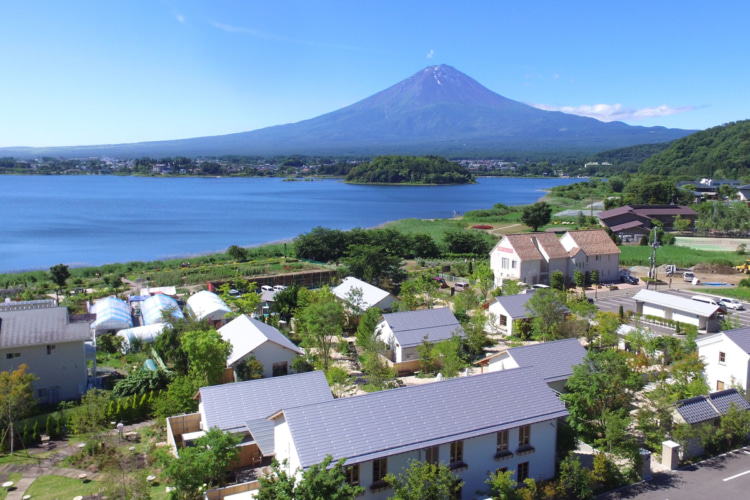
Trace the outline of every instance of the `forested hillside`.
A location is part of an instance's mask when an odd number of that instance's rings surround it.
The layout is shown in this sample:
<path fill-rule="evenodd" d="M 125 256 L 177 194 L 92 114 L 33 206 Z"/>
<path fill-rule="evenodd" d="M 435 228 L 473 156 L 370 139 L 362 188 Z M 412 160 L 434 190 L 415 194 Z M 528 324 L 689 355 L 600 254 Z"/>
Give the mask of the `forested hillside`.
<path fill-rule="evenodd" d="M 361 164 L 352 169 L 346 177 L 346 181 L 354 183 L 397 184 L 465 184 L 473 182 L 473 176 L 462 166 L 457 163 L 451 162 L 442 157 L 430 156 L 423 157 L 403 156 L 381 156 L 374 158 L 371 162 Z"/>
<path fill-rule="evenodd" d="M 678 175 L 694 178 L 704 177 L 737 179 L 750 175 L 750 119 L 711 128 L 674 141 L 668 149 L 647 159 L 643 164 L 640 171 L 646 173 L 665 175 Z"/>

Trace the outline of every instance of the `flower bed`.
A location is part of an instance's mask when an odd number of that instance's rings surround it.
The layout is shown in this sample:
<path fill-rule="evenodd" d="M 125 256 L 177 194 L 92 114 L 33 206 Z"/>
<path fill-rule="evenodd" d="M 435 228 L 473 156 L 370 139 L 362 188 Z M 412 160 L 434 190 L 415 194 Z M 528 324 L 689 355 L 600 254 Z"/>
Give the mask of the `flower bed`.
<path fill-rule="evenodd" d="M 493 226 L 489 225 L 475 225 L 470 227 L 474 229 L 479 229 L 486 230 L 493 229 Z"/>

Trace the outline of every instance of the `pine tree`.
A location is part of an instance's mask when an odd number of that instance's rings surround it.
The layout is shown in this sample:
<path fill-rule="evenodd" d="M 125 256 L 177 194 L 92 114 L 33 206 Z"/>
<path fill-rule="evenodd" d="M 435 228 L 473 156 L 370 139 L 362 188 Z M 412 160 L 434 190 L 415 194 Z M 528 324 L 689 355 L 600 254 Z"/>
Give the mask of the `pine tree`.
<path fill-rule="evenodd" d="M 619 312 L 619 317 L 621 321 L 624 321 L 625 317 L 624 313 L 624 309 L 622 304 L 620 304 L 618 314 Z"/>
<path fill-rule="evenodd" d="M 62 421 L 63 419 L 61 415 L 59 419 L 58 417 L 56 420 L 55 435 L 57 436 L 61 436 L 62 434 Z"/>
<path fill-rule="evenodd" d="M 30 437 L 29 433 L 28 424 L 24 424 L 24 427 L 22 437 L 22 441 L 26 446 L 30 441 Z"/>
<path fill-rule="evenodd" d="M 33 429 L 33 440 L 34 442 L 38 442 L 40 440 L 39 425 L 38 421 L 35 421 L 35 423 Z"/>
<path fill-rule="evenodd" d="M 147 418 L 150 412 L 150 407 L 148 403 L 146 394 L 144 393 L 141 398 L 140 400 L 139 407 L 139 412 L 140 418 L 144 419 Z"/>
<path fill-rule="evenodd" d="M 47 420 L 46 418 L 45 432 L 48 436 L 52 437 L 53 435 L 52 420 L 52 416 L 48 414 Z"/>

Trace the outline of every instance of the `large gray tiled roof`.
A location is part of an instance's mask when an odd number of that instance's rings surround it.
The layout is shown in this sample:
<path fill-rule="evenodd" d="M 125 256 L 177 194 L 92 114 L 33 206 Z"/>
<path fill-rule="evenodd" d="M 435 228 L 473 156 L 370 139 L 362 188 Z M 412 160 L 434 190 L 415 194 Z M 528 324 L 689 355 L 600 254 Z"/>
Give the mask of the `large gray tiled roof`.
<path fill-rule="evenodd" d="M 750 327 L 741 328 L 725 331 L 722 333 L 733 342 L 741 349 L 746 353 L 750 354 Z"/>
<path fill-rule="evenodd" d="M 568 378 L 573 372 L 573 367 L 582 363 L 587 352 L 577 339 L 573 338 L 507 349 L 508 354 L 517 362 L 520 367 L 528 367 L 533 366 L 539 375 L 547 382 L 552 382 Z"/>
<path fill-rule="evenodd" d="M 429 341 L 436 342 L 448 339 L 454 334 L 463 337 L 465 334 L 459 322 L 448 307 L 401 312 L 385 314 L 382 316 L 392 330 L 397 341 L 401 347 L 409 347 L 420 345 L 426 336 Z"/>
<path fill-rule="evenodd" d="M 503 307 L 511 318 L 518 319 L 522 319 L 527 317 L 528 311 L 525 306 L 533 295 L 530 291 L 522 294 L 502 296 L 496 297 L 496 302 Z"/>
<path fill-rule="evenodd" d="M 566 416 L 568 412 L 553 392 L 531 368 L 520 368 L 416 386 L 394 389 L 306 406 L 283 409 L 302 468 L 321 462 L 328 453 L 336 459 L 347 458 L 350 464 L 478 436 L 519 426 Z"/>
<path fill-rule="evenodd" d="M 247 421 L 266 417 L 282 408 L 331 401 L 333 397 L 323 371 L 312 372 L 200 388 L 199 392 L 203 410 L 205 428 L 219 427 L 223 431 L 244 429 Z"/>
<path fill-rule="evenodd" d="M 649 290 L 641 289 L 633 296 L 634 300 L 659 306 L 666 307 L 683 312 L 697 314 L 701 316 L 710 317 L 721 308 L 704 302 L 696 301 L 683 297 Z"/>
<path fill-rule="evenodd" d="M 712 393 L 707 396 L 699 396 L 679 401 L 675 403 L 676 410 L 688 424 L 694 424 L 708 421 L 727 414 L 731 404 L 734 403 L 739 410 L 750 410 L 750 404 L 740 395 L 736 389 L 729 389 L 722 391 Z"/>
<path fill-rule="evenodd" d="M 68 318 L 68 309 L 64 307 L 42 307 L 44 308 L 21 310 L 4 310 L 0 307 L 0 348 L 8 348 L 89 340 L 92 338 L 89 322 L 81 322 L 69 323 Z"/>

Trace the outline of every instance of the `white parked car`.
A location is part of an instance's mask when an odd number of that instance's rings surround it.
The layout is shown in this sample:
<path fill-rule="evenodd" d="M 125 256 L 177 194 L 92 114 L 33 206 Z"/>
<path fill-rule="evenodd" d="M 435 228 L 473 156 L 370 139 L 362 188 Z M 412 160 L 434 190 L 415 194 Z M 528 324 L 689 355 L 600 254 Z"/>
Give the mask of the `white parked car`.
<path fill-rule="evenodd" d="M 719 305 L 726 307 L 727 309 L 740 310 L 744 310 L 743 304 L 738 299 L 728 298 L 723 298 L 719 300 Z"/>
<path fill-rule="evenodd" d="M 282 291 L 286 289 L 287 287 L 283 285 L 274 285 L 273 288 L 273 290 L 279 292 L 277 291 Z"/>

